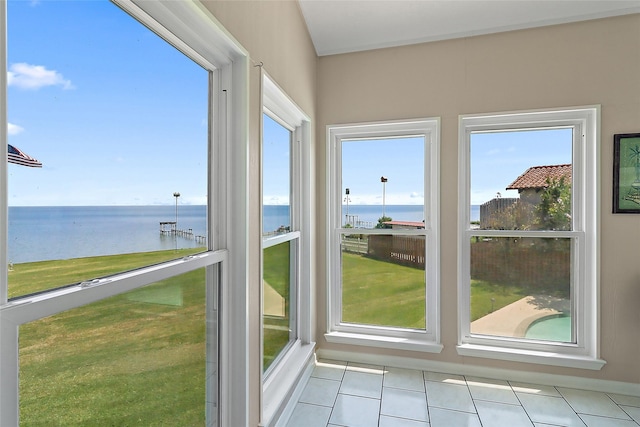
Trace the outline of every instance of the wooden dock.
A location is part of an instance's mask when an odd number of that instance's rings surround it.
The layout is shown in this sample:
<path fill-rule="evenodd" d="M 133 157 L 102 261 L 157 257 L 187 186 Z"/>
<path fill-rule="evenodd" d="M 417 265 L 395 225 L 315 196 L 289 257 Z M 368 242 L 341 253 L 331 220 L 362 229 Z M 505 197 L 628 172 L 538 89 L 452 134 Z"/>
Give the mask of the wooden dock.
<path fill-rule="evenodd" d="M 164 221 L 160 223 L 160 233 L 164 235 L 168 234 L 190 239 L 194 240 L 198 243 L 206 243 L 206 236 L 196 235 L 193 233 L 193 229 L 190 228 L 185 230 L 177 229 L 177 223 L 174 221 Z"/>

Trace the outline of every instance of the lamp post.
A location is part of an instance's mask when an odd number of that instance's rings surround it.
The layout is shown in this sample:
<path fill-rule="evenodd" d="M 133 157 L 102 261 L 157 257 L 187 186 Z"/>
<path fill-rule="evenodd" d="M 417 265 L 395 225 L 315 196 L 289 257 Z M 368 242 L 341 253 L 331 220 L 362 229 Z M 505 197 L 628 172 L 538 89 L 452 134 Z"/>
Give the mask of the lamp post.
<path fill-rule="evenodd" d="M 385 189 L 386 183 L 388 180 L 388 178 L 384 176 L 381 176 L 382 190 L 382 217 L 385 217 Z"/>
<path fill-rule="evenodd" d="M 178 192 L 174 192 L 173 195 L 174 196 L 176 201 L 175 204 L 175 222 L 176 229 L 177 231 L 178 215 L 178 198 L 180 197 L 180 193 Z"/>
<path fill-rule="evenodd" d="M 350 189 L 348 188 L 346 188 L 346 193 L 345 191 L 346 196 L 345 198 L 346 204 L 346 213 L 348 216 L 349 212 L 349 204 L 350 198 L 349 200 Z"/>

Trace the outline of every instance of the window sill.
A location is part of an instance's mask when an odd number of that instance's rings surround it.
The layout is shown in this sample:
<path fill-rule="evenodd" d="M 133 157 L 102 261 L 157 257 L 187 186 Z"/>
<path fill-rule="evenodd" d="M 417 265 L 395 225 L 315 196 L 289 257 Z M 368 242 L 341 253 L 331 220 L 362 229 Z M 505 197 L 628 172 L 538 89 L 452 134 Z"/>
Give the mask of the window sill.
<path fill-rule="evenodd" d="M 354 333 L 336 332 L 325 333 L 325 338 L 328 342 L 333 343 L 364 346 L 372 347 L 398 349 L 431 353 L 440 353 L 443 349 L 443 345 L 432 341 L 376 335 L 358 334 Z"/>
<path fill-rule="evenodd" d="M 537 351 L 509 348 L 503 348 L 494 346 L 471 344 L 464 344 L 456 346 L 458 354 L 462 356 L 476 357 L 519 362 L 548 365 L 581 369 L 595 370 L 599 370 L 607 363 L 604 360 L 592 357 L 541 351 Z"/>
<path fill-rule="evenodd" d="M 270 425 L 279 415 L 304 371 L 309 361 L 314 356 L 315 343 L 303 344 L 298 340 L 282 359 L 278 363 L 276 367 L 264 381 L 263 392 L 264 405 L 263 412 L 264 425 Z"/>

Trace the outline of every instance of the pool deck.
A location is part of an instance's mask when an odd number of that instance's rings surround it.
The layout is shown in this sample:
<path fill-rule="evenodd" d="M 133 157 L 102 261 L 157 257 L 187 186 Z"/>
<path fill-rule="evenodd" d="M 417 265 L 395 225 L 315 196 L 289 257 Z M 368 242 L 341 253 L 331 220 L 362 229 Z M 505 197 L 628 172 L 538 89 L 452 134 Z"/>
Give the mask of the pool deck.
<path fill-rule="evenodd" d="M 511 337 L 524 337 L 527 330 L 530 325 L 537 320 L 547 316 L 556 315 L 569 311 L 570 307 L 570 300 L 541 295 L 536 296 L 528 296 L 491 313 L 471 323 L 471 333 L 478 334 Z"/>

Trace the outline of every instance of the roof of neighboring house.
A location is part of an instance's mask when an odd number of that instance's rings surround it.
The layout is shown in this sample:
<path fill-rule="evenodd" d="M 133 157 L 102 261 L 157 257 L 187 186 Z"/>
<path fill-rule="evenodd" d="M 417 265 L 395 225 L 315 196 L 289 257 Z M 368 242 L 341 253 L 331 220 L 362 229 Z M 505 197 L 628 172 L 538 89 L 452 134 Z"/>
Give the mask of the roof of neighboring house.
<path fill-rule="evenodd" d="M 546 182 L 548 178 L 557 179 L 564 177 L 567 182 L 571 182 L 572 172 L 572 164 L 563 164 L 559 165 L 535 166 L 528 169 L 505 189 L 510 190 L 515 189 L 519 190 L 526 189 L 545 188 L 548 186 Z"/>
<path fill-rule="evenodd" d="M 426 223 L 422 222 L 404 221 L 387 221 L 382 224 L 392 225 L 391 226 L 395 225 L 400 226 L 407 226 L 419 228 L 424 228 Z"/>

